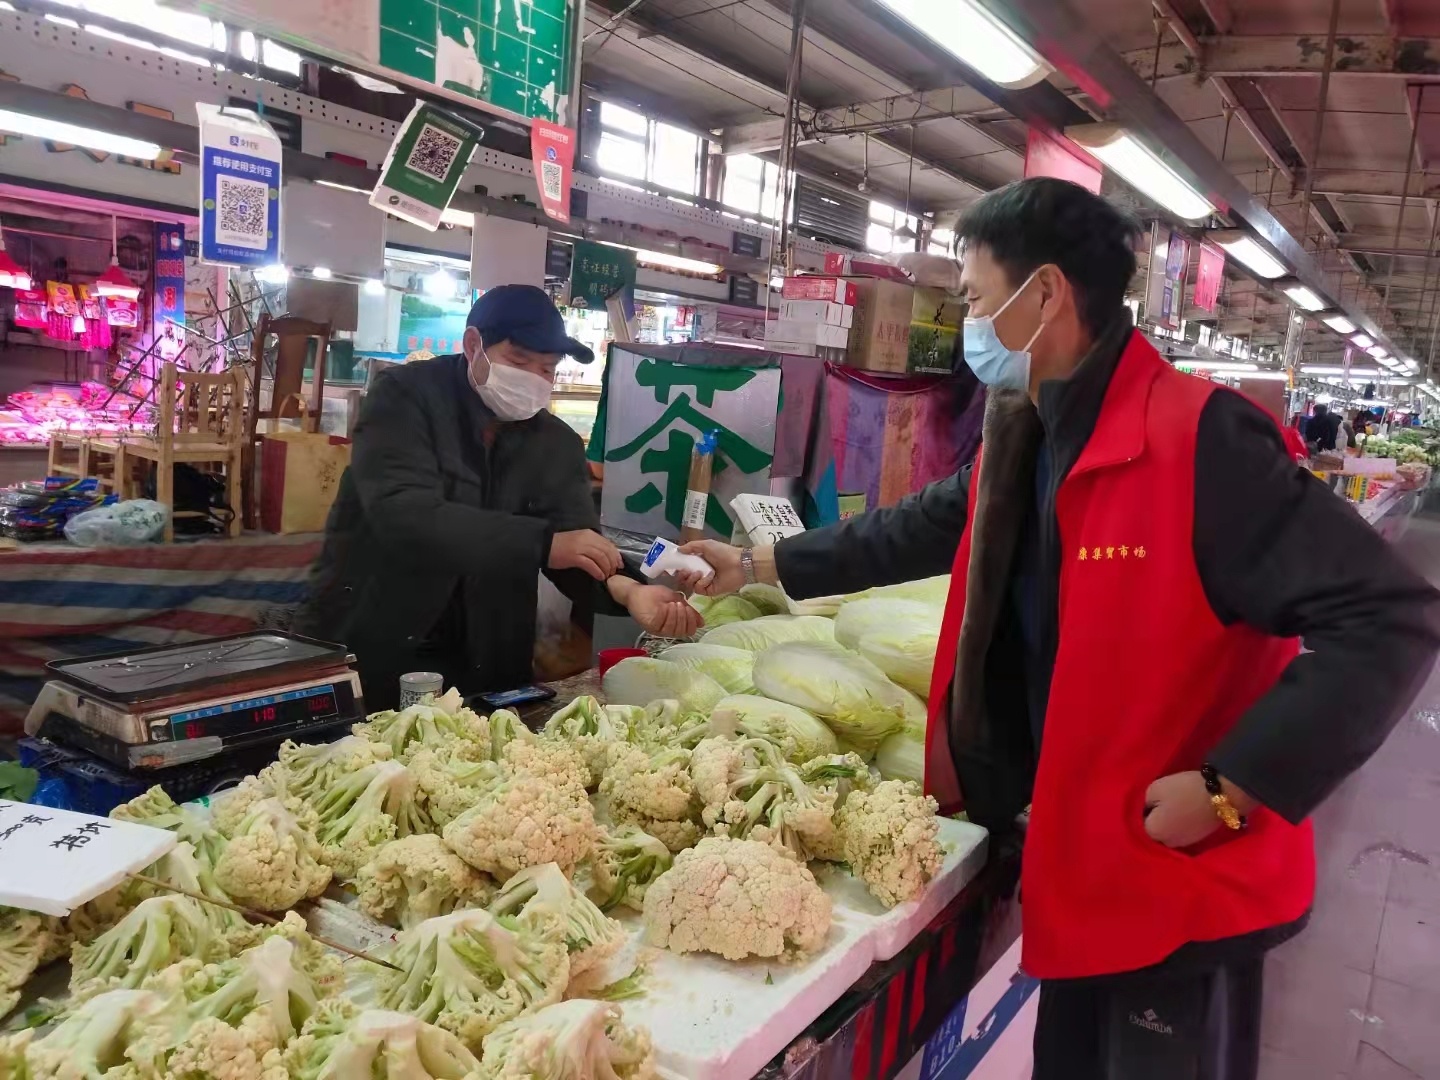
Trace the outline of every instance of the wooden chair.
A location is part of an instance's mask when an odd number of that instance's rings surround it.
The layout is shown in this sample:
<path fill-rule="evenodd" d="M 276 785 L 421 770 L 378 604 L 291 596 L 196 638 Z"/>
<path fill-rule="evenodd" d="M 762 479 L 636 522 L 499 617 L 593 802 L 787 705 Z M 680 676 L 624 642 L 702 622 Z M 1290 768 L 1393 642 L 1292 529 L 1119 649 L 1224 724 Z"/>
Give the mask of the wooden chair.
<path fill-rule="evenodd" d="M 86 433 L 79 431 L 53 431 L 50 438 L 47 466 L 47 476 L 83 478 L 89 475 L 90 441 Z"/>
<path fill-rule="evenodd" d="M 290 315 L 272 317 L 268 313 L 261 315 L 253 337 L 242 466 L 242 483 L 245 527 L 255 528 L 255 477 L 260 420 L 282 418 L 297 399 L 303 403 L 309 418 L 307 430 L 318 431 L 324 396 L 328 344 L 332 329 L 330 323 L 320 323 Z M 304 371 L 312 339 L 316 344 L 314 372 L 309 397 L 304 395 Z M 271 386 L 269 405 L 262 410 L 262 383 L 268 379 Z M 267 359 L 273 350 L 273 365 Z"/>
<path fill-rule="evenodd" d="M 173 509 L 163 534 L 166 542 L 174 541 L 174 466 L 180 464 L 219 466 L 224 471 L 228 506 L 232 516 L 228 528 L 230 537 L 240 536 L 242 528 L 240 485 L 244 440 L 244 378 L 240 370 L 233 368 L 221 374 L 178 373 L 174 363 L 165 363 L 158 395 L 160 419 L 156 438 L 132 438 L 120 444 L 115 470 L 118 476 L 126 474 L 134 461 L 150 461 L 156 465 L 156 499 Z M 188 511 L 178 516 L 203 516 L 199 511 Z"/>

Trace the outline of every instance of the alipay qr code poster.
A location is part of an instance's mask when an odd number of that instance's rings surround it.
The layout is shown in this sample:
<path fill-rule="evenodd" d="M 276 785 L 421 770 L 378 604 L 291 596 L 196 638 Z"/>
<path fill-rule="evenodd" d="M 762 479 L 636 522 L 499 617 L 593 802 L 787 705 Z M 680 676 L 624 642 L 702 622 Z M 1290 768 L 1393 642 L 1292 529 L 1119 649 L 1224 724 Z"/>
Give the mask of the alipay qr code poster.
<path fill-rule="evenodd" d="M 436 230 L 479 141 L 479 132 L 471 126 L 426 102 L 418 102 L 398 131 L 382 168 L 380 180 L 370 197 L 370 204 L 389 214 L 412 222 L 431 231 Z"/>
<path fill-rule="evenodd" d="M 282 144 L 271 127 L 255 114 L 244 110 L 228 110 L 204 103 L 196 103 L 200 122 L 201 160 L 200 178 L 201 258 L 205 262 L 238 267 L 261 267 L 279 262 L 281 230 L 280 217 Z"/>

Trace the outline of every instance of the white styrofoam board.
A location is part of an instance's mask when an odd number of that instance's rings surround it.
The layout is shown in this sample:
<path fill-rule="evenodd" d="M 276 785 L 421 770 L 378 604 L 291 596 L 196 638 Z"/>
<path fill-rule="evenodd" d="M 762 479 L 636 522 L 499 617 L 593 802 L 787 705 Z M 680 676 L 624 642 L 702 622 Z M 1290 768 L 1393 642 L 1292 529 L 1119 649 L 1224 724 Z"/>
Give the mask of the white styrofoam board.
<path fill-rule="evenodd" d="M 736 962 L 705 953 L 678 954 L 654 949 L 646 958 L 645 997 L 620 1003 L 627 1024 L 645 1026 L 651 1032 L 658 1066 L 688 1080 L 737 1080 L 754 1076 L 839 998 L 868 970 L 874 960 L 866 925 L 837 904 L 826 947 L 800 964 L 758 959 Z"/>
<path fill-rule="evenodd" d="M 940 871 L 919 897 L 888 910 L 869 893 L 862 880 L 837 866 L 817 864 L 817 879 L 839 907 L 843 906 L 869 926 L 868 934 L 876 962 L 891 959 L 907 946 L 920 932 L 954 900 L 985 864 L 988 847 L 988 833 L 984 828 L 969 822 L 942 818 L 938 821 L 939 839 L 945 851 Z"/>

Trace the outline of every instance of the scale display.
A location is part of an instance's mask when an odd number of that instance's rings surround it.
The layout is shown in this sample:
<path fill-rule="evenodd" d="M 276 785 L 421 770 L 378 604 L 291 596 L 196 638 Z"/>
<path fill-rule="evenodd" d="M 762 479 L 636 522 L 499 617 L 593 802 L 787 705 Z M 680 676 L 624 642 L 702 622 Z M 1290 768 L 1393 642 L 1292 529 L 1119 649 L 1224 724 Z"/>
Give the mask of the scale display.
<path fill-rule="evenodd" d="M 168 718 L 152 719 L 149 724 L 150 741 L 186 740 L 210 737 L 230 738 L 263 729 L 300 727 L 339 718 L 340 710 L 336 689 L 332 684 L 302 688 L 287 692 L 258 696 L 239 701 L 174 713 Z"/>

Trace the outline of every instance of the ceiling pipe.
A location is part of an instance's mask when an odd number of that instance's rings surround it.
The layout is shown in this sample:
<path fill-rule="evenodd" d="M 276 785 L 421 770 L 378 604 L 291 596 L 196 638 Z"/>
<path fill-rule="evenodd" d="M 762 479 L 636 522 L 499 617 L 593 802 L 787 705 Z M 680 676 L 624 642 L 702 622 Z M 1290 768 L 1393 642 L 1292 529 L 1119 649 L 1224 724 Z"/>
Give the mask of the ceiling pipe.
<path fill-rule="evenodd" d="M 1250 228 L 1291 267 L 1302 284 L 1326 295 L 1333 287 L 1313 257 L 1247 187 L 1225 167 L 1191 129 L 1153 92 L 1127 61 L 1108 46 L 1094 22 L 1080 15 L 1068 0 L 991 0 L 989 7 L 1058 70 L 1066 72 L 1096 103 L 1098 109 L 1152 146 L 1165 148 L 1168 162 L 1224 212 Z M 1360 310 L 1357 305 L 1343 311 L 1358 327 L 1377 340 L 1390 338 L 1368 313 Z"/>
<path fill-rule="evenodd" d="M 1392 243 L 1392 247 L 1398 250 L 1409 196 L 1409 190 L 1415 157 L 1426 85 L 1422 83 L 1419 89 L 1416 110 L 1412 120 L 1405 175 Z M 1383 301 L 1387 315 L 1389 311 L 1391 292 L 1399 259 L 1391 255 Z M 1335 0 L 1337 8 L 1340 0 Z M 1311 182 L 1307 179 L 1307 188 Z"/>
<path fill-rule="evenodd" d="M 1320 163 L 1320 151 L 1323 134 L 1330 78 L 1333 67 L 1341 0 L 1332 0 L 1324 60 L 1318 94 L 1318 104 L 1313 129 L 1311 157 L 1306 169 L 1306 180 L 1302 198 L 1301 211 L 1302 229 L 1308 217 L 1314 186 L 1314 177 Z"/>

